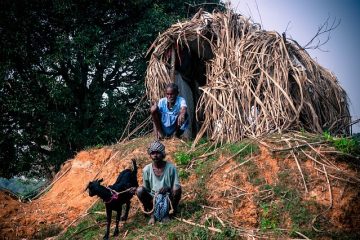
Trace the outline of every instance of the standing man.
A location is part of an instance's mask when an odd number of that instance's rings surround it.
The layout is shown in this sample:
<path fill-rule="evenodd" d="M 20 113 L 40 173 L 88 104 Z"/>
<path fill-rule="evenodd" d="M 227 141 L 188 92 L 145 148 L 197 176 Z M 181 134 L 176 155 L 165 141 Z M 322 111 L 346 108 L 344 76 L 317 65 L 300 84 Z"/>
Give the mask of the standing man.
<path fill-rule="evenodd" d="M 159 212 L 157 210 L 161 211 L 161 206 L 165 203 L 155 202 L 155 208 L 153 205 L 153 198 L 156 196 L 163 197 L 168 196 L 175 212 L 181 198 L 181 194 L 182 190 L 178 178 L 178 174 L 176 168 L 173 164 L 169 162 L 164 160 L 165 156 L 165 146 L 160 142 L 156 140 L 149 145 L 148 152 L 153 162 L 144 167 L 143 172 L 143 185 L 138 188 L 136 193 L 139 199 L 142 203 L 146 212 L 154 208 L 155 211 L 151 214 L 149 224 L 154 224 L 155 220 L 164 221 L 169 221 L 168 212 L 163 214 L 160 218 L 155 215 Z M 170 209 L 168 207 L 167 211 Z"/>
<path fill-rule="evenodd" d="M 157 105 L 153 105 L 151 108 L 151 114 L 154 125 L 155 130 L 158 139 L 162 139 L 164 137 L 171 137 L 175 133 L 175 137 L 180 137 L 188 127 L 189 123 L 189 120 L 187 112 L 187 105 L 185 99 L 182 97 L 178 96 L 179 92 L 178 86 L 174 83 L 166 84 L 166 97 L 160 99 Z"/>

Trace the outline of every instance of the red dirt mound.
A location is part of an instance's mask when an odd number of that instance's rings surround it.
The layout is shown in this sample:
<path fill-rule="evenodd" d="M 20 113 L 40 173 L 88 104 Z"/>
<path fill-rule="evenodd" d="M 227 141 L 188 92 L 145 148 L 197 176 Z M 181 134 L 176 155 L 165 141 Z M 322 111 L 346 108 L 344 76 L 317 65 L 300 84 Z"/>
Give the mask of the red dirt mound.
<path fill-rule="evenodd" d="M 274 201 L 278 201 L 274 195 L 273 190 L 261 189 L 264 185 L 280 186 L 281 185 L 294 189 L 298 189 L 302 194 L 301 198 L 308 201 L 314 201 L 325 211 L 320 211 L 319 216 L 325 216 L 329 221 L 327 230 L 332 231 L 360 231 L 360 201 L 360 189 L 356 183 L 351 183 L 344 181 L 329 173 L 331 192 L 330 197 L 329 185 L 324 174 L 316 169 L 313 161 L 309 159 L 303 160 L 300 164 L 303 172 L 306 173 L 308 193 L 305 193 L 302 180 L 296 163 L 294 159 L 285 158 L 285 159 L 272 157 L 269 152 L 265 147 L 261 147 L 259 155 L 247 157 L 246 163 L 240 164 L 233 159 L 229 161 L 222 156 L 219 156 L 218 165 L 222 165 L 211 178 L 211 181 L 206 184 L 209 199 L 208 214 L 220 216 L 223 221 L 230 222 L 234 225 L 242 228 L 255 229 L 259 228 L 259 222 L 260 216 L 263 210 L 259 207 L 260 198 Z M 341 163 L 337 163 L 336 168 L 345 172 L 358 178 L 359 174 L 355 171 L 348 168 L 346 164 Z M 289 216 L 284 216 L 282 228 L 290 229 L 291 220 Z M 281 174 L 288 173 L 287 179 L 281 179 Z M 314 208 L 313 213 L 317 211 Z"/>
<path fill-rule="evenodd" d="M 44 229 L 50 226 L 57 228 L 58 232 L 66 228 L 84 215 L 98 198 L 90 198 L 85 190 L 88 182 L 96 178 L 104 178 L 104 185 L 108 185 L 114 182 L 117 176 L 122 170 L 131 166 L 131 159 L 136 158 L 139 167 L 138 180 L 141 185 L 142 180 L 141 169 L 150 161 L 146 149 L 152 138 L 141 138 L 106 148 L 81 151 L 72 159 L 65 162 L 48 190 L 40 197 L 32 202 L 22 203 L 13 199 L 4 193 L 0 193 L 0 239 L 11 239 L 32 238 L 40 233 Z M 262 184 L 275 185 L 282 181 L 279 177 L 279 171 L 289 171 L 290 179 L 300 188 L 304 188 L 294 159 L 275 158 L 270 155 L 266 148 L 261 147 L 259 155 L 247 157 L 247 164 L 241 164 L 233 159 L 228 159 L 229 156 L 222 154 L 213 164 L 219 167 L 211 174 L 211 180 L 205 183 L 206 198 L 210 206 L 203 206 L 206 216 L 215 216 L 234 226 L 254 229 L 259 227 L 259 217 L 261 213 L 255 196 L 269 197 L 267 191 L 259 188 L 260 184 L 254 182 L 255 176 L 263 181 Z M 302 197 L 316 201 L 324 206 L 333 206 L 325 213 L 333 225 L 340 229 L 359 229 L 360 223 L 359 186 L 334 179 L 334 175 L 328 174 L 332 179 L 332 194 L 330 198 L 326 179 L 322 173 L 315 169 L 311 160 L 305 160 L 301 162 L 301 167 L 308 177 L 307 182 L 309 192 Z M 198 191 L 196 184 L 200 177 L 195 174 L 191 174 L 188 179 L 182 181 L 183 189 L 183 201 L 194 199 Z M 167 159 L 173 162 L 172 155 L 182 143 L 178 140 L 164 140 L 167 153 Z M 130 213 L 130 219 L 140 207 L 138 202 L 133 198 L 133 204 Z M 356 172 L 347 169 L 346 164 L 338 164 L 337 168 L 347 170 L 357 176 Z"/>
<path fill-rule="evenodd" d="M 43 195 L 39 198 L 29 203 L 22 203 L 12 199 L 4 193 L 0 193 L 1 204 L 0 217 L 0 235 L 2 239 L 16 239 L 30 237 L 35 235 L 43 228 L 49 226 L 56 226 L 60 229 L 64 228 L 84 213 L 97 199 L 89 197 L 85 189 L 89 181 L 95 178 L 104 178 L 104 184 L 109 185 L 115 180 L 120 171 L 130 166 L 130 159 L 137 156 L 130 154 L 124 157 L 121 150 L 106 148 L 78 152 L 74 159 L 66 161 L 60 171 L 56 176 L 50 189 Z"/>

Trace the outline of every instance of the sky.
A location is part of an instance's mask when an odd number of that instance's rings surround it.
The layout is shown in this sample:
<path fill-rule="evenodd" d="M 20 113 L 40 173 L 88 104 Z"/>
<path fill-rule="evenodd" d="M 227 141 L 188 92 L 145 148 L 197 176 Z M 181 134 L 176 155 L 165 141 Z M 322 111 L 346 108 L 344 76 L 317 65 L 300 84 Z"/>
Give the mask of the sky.
<path fill-rule="evenodd" d="M 298 42 L 302 46 L 306 45 L 313 37 L 316 33 L 319 27 L 329 18 L 330 23 L 340 20 L 339 26 L 330 33 L 330 39 L 322 48 L 323 51 L 319 50 L 308 50 L 308 53 L 322 66 L 326 68 L 336 75 L 342 88 L 346 91 L 350 100 L 350 112 L 354 120 L 360 119 L 360 60 L 357 59 L 360 54 L 360 27 L 356 24 L 360 23 L 360 0 L 231 0 L 231 7 L 237 12 L 247 17 L 251 17 L 253 21 L 261 24 L 263 29 L 271 31 L 275 30 L 280 33 L 286 32 L 287 37 L 290 37 Z M 360 133 L 360 123 L 353 126 L 353 133 Z M 324 34 L 323 41 L 328 37 Z"/>

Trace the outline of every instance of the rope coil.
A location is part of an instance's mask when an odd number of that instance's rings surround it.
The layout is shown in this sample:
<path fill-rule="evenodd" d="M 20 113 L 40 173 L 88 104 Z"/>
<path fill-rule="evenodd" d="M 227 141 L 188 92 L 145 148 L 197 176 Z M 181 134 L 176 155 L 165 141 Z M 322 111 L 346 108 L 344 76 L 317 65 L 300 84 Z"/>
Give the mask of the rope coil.
<path fill-rule="evenodd" d="M 147 211 L 145 210 L 143 205 L 138 196 L 137 197 L 138 200 L 140 204 L 142 212 L 145 214 L 150 215 L 153 213 L 154 213 L 156 204 L 156 199 L 159 194 L 160 193 L 156 192 L 153 199 L 153 208 L 149 211 Z M 166 199 L 168 202 L 170 206 L 169 214 L 172 214 L 174 211 L 172 203 L 170 199 L 169 194 L 164 194 L 166 195 Z"/>

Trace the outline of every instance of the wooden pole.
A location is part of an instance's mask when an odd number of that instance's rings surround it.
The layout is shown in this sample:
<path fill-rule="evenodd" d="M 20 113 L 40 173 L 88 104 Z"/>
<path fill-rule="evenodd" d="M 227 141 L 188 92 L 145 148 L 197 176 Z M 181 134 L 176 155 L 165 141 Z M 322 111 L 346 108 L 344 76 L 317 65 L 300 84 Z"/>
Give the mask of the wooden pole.
<path fill-rule="evenodd" d="M 175 83 L 175 49 L 173 46 L 171 49 L 171 63 L 170 68 L 171 66 L 170 71 L 170 78 L 173 83 Z"/>

